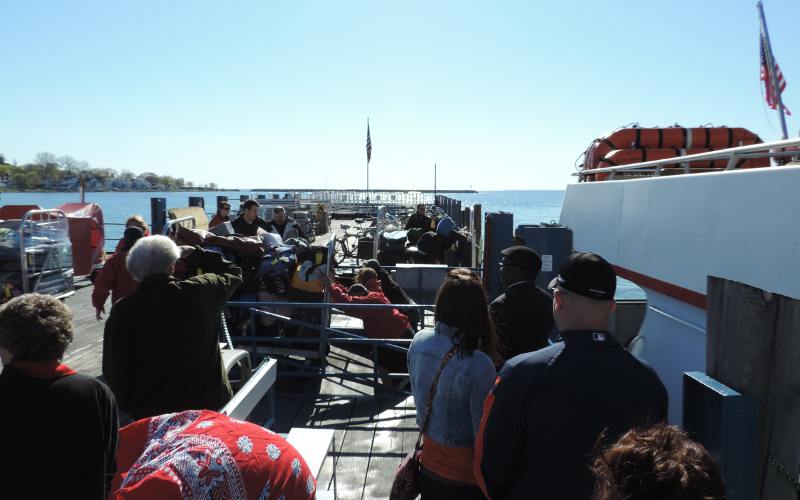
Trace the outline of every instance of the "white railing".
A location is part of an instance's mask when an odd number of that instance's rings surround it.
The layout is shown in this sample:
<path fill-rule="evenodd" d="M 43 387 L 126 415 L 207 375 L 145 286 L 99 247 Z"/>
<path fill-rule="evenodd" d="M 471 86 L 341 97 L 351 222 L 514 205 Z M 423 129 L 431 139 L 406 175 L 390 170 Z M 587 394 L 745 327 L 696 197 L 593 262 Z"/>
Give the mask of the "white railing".
<path fill-rule="evenodd" d="M 626 172 L 646 172 L 658 177 L 663 168 L 670 165 L 682 164 L 686 172 L 689 172 L 689 163 L 695 161 L 721 160 L 728 159 L 726 170 L 736 169 L 740 160 L 754 158 L 777 157 L 795 156 L 800 155 L 799 151 L 773 151 L 785 148 L 800 146 L 800 138 L 788 139 L 718 150 L 695 154 L 617 166 L 582 170 L 573 174 L 581 178 L 598 174 L 609 174 L 609 179 L 614 179 L 615 173 Z"/>
<path fill-rule="evenodd" d="M 186 216 L 175 219 L 167 219 L 162 230 L 162 235 L 167 235 L 173 230 L 173 226 L 179 224 L 183 225 L 184 222 L 191 222 L 191 229 L 195 229 L 197 224 L 194 216 Z"/>

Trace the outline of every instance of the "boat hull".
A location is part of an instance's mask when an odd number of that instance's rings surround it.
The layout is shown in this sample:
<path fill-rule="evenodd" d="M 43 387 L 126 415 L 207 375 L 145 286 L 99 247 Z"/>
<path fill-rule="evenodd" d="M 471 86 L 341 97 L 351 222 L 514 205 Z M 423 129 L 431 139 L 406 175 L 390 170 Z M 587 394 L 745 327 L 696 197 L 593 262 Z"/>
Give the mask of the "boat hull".
<path fill-rule="evenodd" d="M 568 185 L 559 223 L 574 230 L 574 250 L 596 252 L 615 265 L 618 274 L 640 285 L 648 295 L 648 310 L 642 329 L 642 337 L 631 348 L 656 369 L 670 392 L 670 422 L 680 423 L 682 410 L 682 372 L 693 370 L 705 371 L 706 291 L 708 276 L 722 277 L 793 298 L 800 298 L 800 284 L 796 270 L 800 244 L 797 216 L 800 212 L 800 166 L 759 169 L 576 184 Z"/>

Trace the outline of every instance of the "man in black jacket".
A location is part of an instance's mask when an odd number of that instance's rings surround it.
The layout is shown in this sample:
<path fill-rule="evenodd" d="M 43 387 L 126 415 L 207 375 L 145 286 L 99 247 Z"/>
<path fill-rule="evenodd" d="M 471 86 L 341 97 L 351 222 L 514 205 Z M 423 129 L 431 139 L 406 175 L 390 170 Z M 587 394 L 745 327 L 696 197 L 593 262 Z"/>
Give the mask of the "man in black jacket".
<path fill-rule="evenodd" d="M 667 412 L 667 392 L 657 374 L 618 344 L 608 330 L 609 318 L 615 307 L 616 276 L 610 264 L 596 254 L 576 253 L 561 266 L 558 277 L 550 283 L 554 291 L 553 314 L 563 340 L 546 348 L 515 357 L 505 364 L 493 389 L 484 403 L 484 414 L 476 437 L 475 458 L 475 475 L 484 492 L 490 499 L 591 499 L 594 482 L 589 468 L 593 452 L 601 437 L 609 444 L 631 428 L 665 421 Z"/>
<path fill-rule="evenodd" d="M 241 214 L 231 223 L 236 233 L 245 236 L 256 236 L 258 232 L 258 228 L 262 228 L 269 233 L 270 227 L 264 219 L 258 216 L 259 204 L 255 199 L 248 199 L 243 204 Z"/>
<path fill-rule="evenodd" d="M 409 217 L 404 228 L 407 230 L 415 228 L 421 229 L 425 231 L 431 230 L 431 219 L 426 214 L 426 208 L 425 204 L 418 204 L 416 208 L 416 212 Z"/>
<path fill-rule="evenodd" d="M 552 299 L 550 295 L 536 285 L 535 280 L 541 268 L 541 258 L 535 250 L 525 246 L 513 246 L 501 251 L 502 259 L 500 265 L 502 286 L 506 287 L 505 292 L 496 298 L 490 305 L 490 311 L 500 339 L 500 355 L 507 360 L 519 354 L 545 348 L 548 344 L 548 338 L 553 328 Z"/>

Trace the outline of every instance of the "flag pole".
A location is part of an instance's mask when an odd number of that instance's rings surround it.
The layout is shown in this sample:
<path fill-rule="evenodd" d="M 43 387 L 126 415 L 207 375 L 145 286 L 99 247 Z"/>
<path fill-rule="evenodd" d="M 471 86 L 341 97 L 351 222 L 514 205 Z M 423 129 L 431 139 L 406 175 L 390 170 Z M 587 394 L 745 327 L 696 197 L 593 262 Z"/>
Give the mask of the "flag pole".
<path fill-rule="evenodd" d="M 781 94 L 780 90 L 778 86 L 777 77 L 775 73 L 774 62 L 772 55 L 771 45 L 764 13 L 762 1 L 758 0 L 757 5 L 759 15 L 761 30 L 761 34 L 764 38 L 765 51 L 765 55 L 767 66 L 768 76 L 770 80 L 770 84 L 776 97 L 777 107 L 780 117 L 782 133 L 782 138 L 787 140 L 788 136 L 787 128 Z"/>
<path fill-rule="evenodd" d="M 437 165 L 435 162 L 434 167 L 434 200 L 436 199 L 437 193 Z"/>
<path fill-rule="evenodd" d="M 367 158 L 366 181 L 366 196 L 367 206 L 369 203 L 370 198 L 369 183 L 369 175 L 370 149 L 371 143 L 370 145 L 369 123 L 369 119 L 367 116 L 368 134 L 367 132 L 368 150 Z"/>

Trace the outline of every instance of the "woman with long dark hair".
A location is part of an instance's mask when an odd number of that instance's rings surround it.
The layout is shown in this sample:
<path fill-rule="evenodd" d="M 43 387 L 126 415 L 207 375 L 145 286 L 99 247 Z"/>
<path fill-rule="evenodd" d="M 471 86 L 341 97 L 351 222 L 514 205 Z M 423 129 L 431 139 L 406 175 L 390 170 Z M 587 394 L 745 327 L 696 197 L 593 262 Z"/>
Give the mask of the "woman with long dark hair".
<path fill-rule="evenodd" d="M 449 272 L 437 295 L 435 306 L 435 328 L 418 331 L 409 349 L 408 362 L 413 396 L 417 411 L 417 423 L 424 433 L 421 463 L 420 487 L 423 500 L 457 498 L 461 500 L 484 499 L 472 471 L 475 437 L 481 419 L 484 400 L 492 388 L 496 376 L 495 364 L 498 359 L 496 348 L 496 335 L 488 310 L 487 298 L 480 279 L 474 272 L 464 269 L 455 269 Z M 434 389 L 434 380 L 438 371 L 439 377 Z M 432 389 L 434 396 L 430 399 Z"/>
<path fill-rule="evenodd" d="M 209 223 L 208 227 L 212 228 L 216 226 L 225 222 L 231 221 L 230 214 L 231 204 L 226 200 L 222 200 L 218 205 L 218 209 L 217 211 Z"/>

